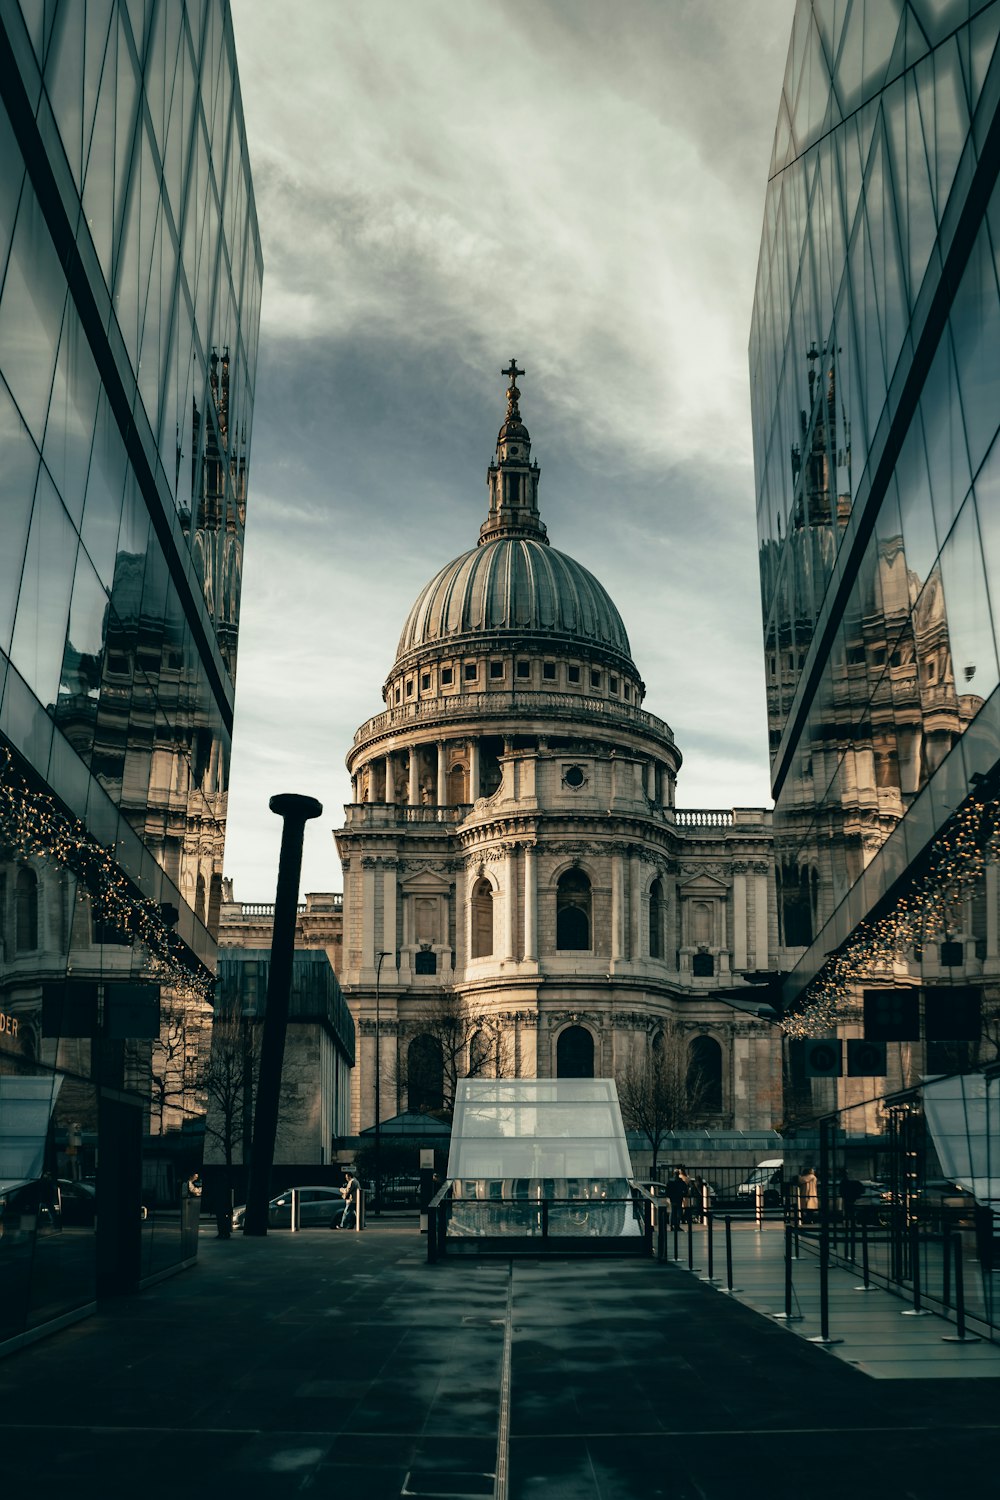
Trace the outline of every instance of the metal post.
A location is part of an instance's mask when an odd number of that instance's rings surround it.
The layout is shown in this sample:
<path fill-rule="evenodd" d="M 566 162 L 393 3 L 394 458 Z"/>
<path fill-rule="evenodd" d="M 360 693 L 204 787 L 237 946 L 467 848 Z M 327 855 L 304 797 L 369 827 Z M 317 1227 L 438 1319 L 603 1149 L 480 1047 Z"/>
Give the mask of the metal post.
<path fill-rule="evenodd" d="M 733 1282 L 732 1220 L 731 1216 L 727 1214 L 724 1219 L 725 1235 L 726 1279 L 726 1286 L 723 1290 L 728 1294 L 733 1294 L 735 1289 Z"/>
<path fill-rule="evenodd" d="M 946 1227 L 943 1223 L 941 1236 L 943 1265 L 942 1269 L 943 1278 L 942 1295 L 942 1301 L 945 1308 L 950 1309 L 951 1305 L 951 1247 Z"/>
<path fill-rule="evenodd" d="M 281 1077 L 288 1016 L 294 953 L 295 926 L 305 822 L 322 815 L 322 804 L 314 798 L 296 794 L 278 794 L 269 800 L 270 811 L 283 818 L 267 993 L 261 1041 L 254 1129 L 243 1231 L 246 1236 L 267 1235 L 268 1204 L 280 1099 Z"/>
<path fill-rule="evenodd" d="M 711 1208 L 705 1211 L 705 1230 L 707 1253 L 707 1275 L 701 1279 L 711 1283 L 715 1282 L 714 1269 L 714 1255 L 713 1222 Z"/>
<path fill-rule="evenodd" d="M 785 1299 L 784 1312 L 774 1315 L 778 1319 L 789 1321 L 802 1321 L 802 1314 L 797 1315 L 792 1313 L 793 1290 L 792 1264 L 793 1256 L 793 1231 L 791 1225 L 786 1225 L 785 1233 L 784 1277 Z"/>
<path fill-rule="evenodd" d="M 967 1334 L 965 1320 L 964 1279 L 962 1244 L 961 1235 L 956 1233 L 951 1236 L 955 1259 L 955 1294 L 957 1331 L 955 1335 L 943 1336 L 942 1341 L 952 1343 L 981 1342 L 977 1336 Z"/>
<path fill-rule="evenodd" d="M 757 1230 L 762 1232 L 763 1226 L 763 1211 L 764 1189 L 763 1184 L 758 1182 L 755 1186 L 755 1221 Z"/>
<path fill-rule="evenodd" d="M 910 1225 L 909 1243 L 910 1247 L 911 1277 L 913 1289 L 913 1308 L 903 1309 L 902 1316 L 929 1316 L 928 1312 L 922 1308 L 922 1284 L 920 1255 L 919 1224 L 915 1222 Z"/>
<path fill-rule="evenodd" d="M 658 1243 L 657 1250 L 659 1262 L 664 1262 L 667 1258 L 667 1240 L 668 1220 L 662 1208 L 658 1206 L 657 1213 L 657 1237 Z"/>
<path fill-rule="evenodd" d="M 298 1232 L 300 1228 L 300 1221 L 299 1217 L 300 1213 L 299 1194 L 298 1189 L 293 1188 L 291 1191 L 291 1232 Z"/>
<path fill-rule="evenodd" d="M 819 1186 L 820 1208 L 820 1301 L 821 1331 L 819 1336 L 812 1337 L 809 1341 L 827 1345 L 843 1342 L 841 1338 L 831 1338 L 829 1328 L 830 1197 L 829 1190 L 830 1162 L 830 1133 L 836 1121 L 828 1117 L 820 1120 L 820 1165 Z"/>
<path fill-rule="evenodd" d="M 867 1225 L 862 1222 L 861 1229 L 863 1283 L 854 1290 L 865 1292 L 872 1290 L 869 1271 L 869 1251 L 867 1231 Z"/>
<path fill-rule="evenodd" d="M 375 1034 L 374 1101 L 375 1123 L 374 1148 L 375 1161 L 374 1166 L 374 1198 L 373 1211 L 377 1214 L 381 1213 L 382 1200 L 381 1181 L 381 1155 L 380 1062 L 380 974 L 384 958 L 389 955 L 387 951 L 379 951 L 377 957 L 375 1007 Z"/>

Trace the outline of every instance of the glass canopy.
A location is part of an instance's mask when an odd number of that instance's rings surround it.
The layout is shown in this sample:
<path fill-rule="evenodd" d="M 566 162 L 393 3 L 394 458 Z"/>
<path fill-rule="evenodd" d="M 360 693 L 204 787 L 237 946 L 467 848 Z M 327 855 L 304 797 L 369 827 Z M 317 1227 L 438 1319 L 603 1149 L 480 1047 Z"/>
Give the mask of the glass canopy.
<path fill-rule="evenodd" d="M 454 1112 L 448 1173 L 453 1185 L 449 1233 L 630 1235 L 639 1232 L 631 1207 L 630 1180 L 632 1171 L 615 1083 L 604 1079 L 544 1079 L 493 1080 L 471 1079 L 459 1082 Z"/>

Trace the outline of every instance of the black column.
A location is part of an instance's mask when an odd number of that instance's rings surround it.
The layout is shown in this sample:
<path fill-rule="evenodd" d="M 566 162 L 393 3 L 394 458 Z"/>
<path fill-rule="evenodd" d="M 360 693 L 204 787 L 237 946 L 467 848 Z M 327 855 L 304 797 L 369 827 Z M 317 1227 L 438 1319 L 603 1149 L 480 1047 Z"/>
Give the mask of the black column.
<path fill-rule="evenodd" d="M 279 862 L 267 996 L 262 1034 L 254 1129 L 243 1231 L 246 1235 L 266 1235 L 269 1196 L 280 1096 L 282 1066 L 288 1015 L 294 952 L 295 927 L 305 821 L 321 816 L 322 806 L 316 799 L 296 794 L 282 794 L 270 798 L 269 809 L 284 819 Z"/>

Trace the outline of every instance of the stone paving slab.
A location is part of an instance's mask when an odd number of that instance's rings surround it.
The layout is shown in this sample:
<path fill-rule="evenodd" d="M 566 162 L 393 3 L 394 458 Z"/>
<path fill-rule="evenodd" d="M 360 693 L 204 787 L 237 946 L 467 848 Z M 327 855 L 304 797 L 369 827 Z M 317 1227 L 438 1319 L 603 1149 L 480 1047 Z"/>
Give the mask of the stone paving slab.
<path fill-rule="evenodd" d="M 207 1487 L 247 1497 L 324 1496 L 482 1495 L 483 1476 L 498 1473 L 498 1433 L 506 1434 L 501 1469 L 510 1482 L 498 1500 L 649 1500 L 729 1500 L 742 1497 L 932 1500 L 959 1483 L 992 1493 L 1000 1450 L 1000 1404 L 992 1382 L 960 1374 L 878 1382 L 678 1267 L 642 1261 L 449 1262 L 429 1267 L 416 1224 L 376 1223 L 360 1237 L 315 1231 L 225 1242 L 204 1235 L 197 1266 L 145 1293 L 108 1304 L 95 1316 L 0 1361 L 0 1436 L 4 1493 L 38 1497 L 119 1493 L 153 1500 Z M 509 1349 L 509 1411 L 501 1396 Z"/>

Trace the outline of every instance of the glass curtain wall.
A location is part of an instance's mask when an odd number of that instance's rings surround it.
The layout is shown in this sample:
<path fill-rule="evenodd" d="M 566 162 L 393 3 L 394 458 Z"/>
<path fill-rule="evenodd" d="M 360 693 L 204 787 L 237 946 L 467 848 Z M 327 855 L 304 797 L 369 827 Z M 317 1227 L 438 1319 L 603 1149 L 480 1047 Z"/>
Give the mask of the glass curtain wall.
<path fill-rule="evenodd" d="M 40 1151 L 20 1164 L 41 1169 L 53 1232 L 69 1231 L 74 1213 L 53 1197 L 52 1183 L 94 1181 L 98 1248 L 109 1286 L 160 1270 L 192 1251 L 186 1185 L 199 1155 L 197 1061 L 204 1049 L 221 882 L 249 449 L 262 266 L 229 12 L 225 0 L 136 5 L 107 0 L 22 1 L 0 16 L 0 649 L 0 1082 L 48 1078 L 51 1106 Z M 45 1215 L 17 1213 L 17 1235 L 7 1234 L 7 1205 L 0 1259 L 14 1243 L 41 1248 Z M 29 1325 L 28 1302 L 16 1298 L 6 1309 L 13 1333 Z M 13 1127 L 0 1094 L 0 1160 Z M 78 1303 L 93 1300 L 94 1267 L 79 1279 Z M 154 1248 L 155 1214 L 172 1214 L 170 1230 Z M 114 1088 L 128 1117 L 117 1122 L 104 1085 Z M 135 1001 L 120 986 L 147 985 Z M 110 1141 L 133 1141 L 115 1156 Z"/>

